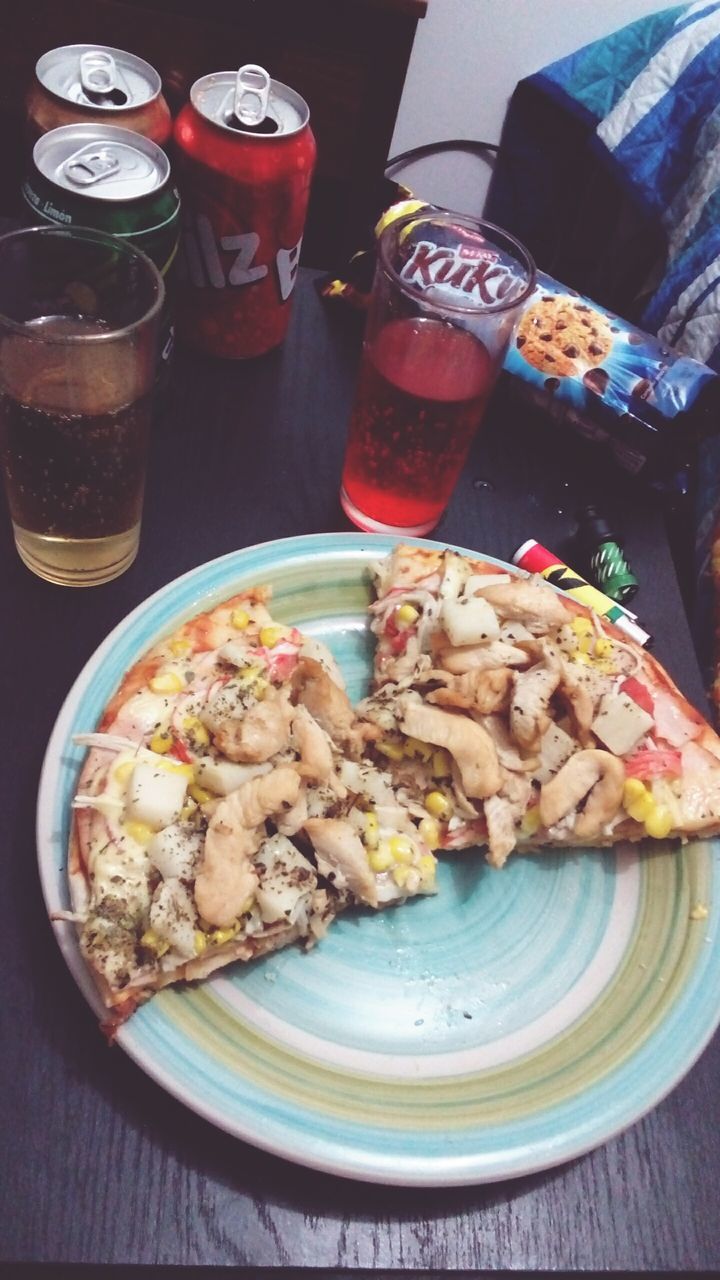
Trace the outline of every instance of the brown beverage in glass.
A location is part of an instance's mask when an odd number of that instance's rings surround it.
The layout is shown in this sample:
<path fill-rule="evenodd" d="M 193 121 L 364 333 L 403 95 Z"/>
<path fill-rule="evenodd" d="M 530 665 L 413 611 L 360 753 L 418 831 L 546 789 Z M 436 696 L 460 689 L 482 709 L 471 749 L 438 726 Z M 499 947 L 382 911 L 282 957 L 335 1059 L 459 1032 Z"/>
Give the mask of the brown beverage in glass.
<path fill-rule="evenodd" d="M 0 238 L 0 420 L 0 456 L 17 549 L 24 562 L 41 577 L 66 585 L 95 585 L 118 575 L 133 562 L 138 546 L 152 401 L 157 323 L 163 291 L 158 271 L 143 255 L 111 237 L 85 230 L 62 231 L 47 228 Z M 8 317 L 13 294 L 15 319 Z"/>

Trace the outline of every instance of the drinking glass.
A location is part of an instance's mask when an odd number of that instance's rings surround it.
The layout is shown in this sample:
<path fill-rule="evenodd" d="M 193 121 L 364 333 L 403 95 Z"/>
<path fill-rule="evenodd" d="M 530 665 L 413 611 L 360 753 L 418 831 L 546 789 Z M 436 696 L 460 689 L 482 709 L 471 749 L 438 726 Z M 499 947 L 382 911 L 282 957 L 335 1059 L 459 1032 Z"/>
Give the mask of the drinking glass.
<path fill-rule="evenodd" d="M 535 270 L 531 256 L 517 240 L 497 227 L 473 217 L 427 206 L 387 223 L 379 237 L 376 269 L 365 332 L 361 368 L 349 430 L 340 498 L 348 518 L 364 531 L 424 535 L 436 525 L 447 505 L 483 415 L 524 304 L 534 288 Z"/>
<path fill-rule="evenodd" d="M 63 585 L 96 585 L 116 577 L 132 564 L 138 549 L 157 352 L 158 324 L 165 288 L 157 268 L 145 255 L 116 237 L 85 228 L 36 227 L 0 236 L 0 457 L 17 550 L 24 563 L 41 578 Z"/>

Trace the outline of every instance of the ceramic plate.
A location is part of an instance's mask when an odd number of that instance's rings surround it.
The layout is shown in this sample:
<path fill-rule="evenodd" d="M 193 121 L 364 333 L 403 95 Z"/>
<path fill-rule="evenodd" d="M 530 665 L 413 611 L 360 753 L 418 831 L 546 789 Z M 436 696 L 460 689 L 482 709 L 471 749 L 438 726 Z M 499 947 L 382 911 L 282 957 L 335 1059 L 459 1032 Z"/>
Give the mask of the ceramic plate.
<path fill-rule="evenodd" d="M 720 953 L 716 881 L 717 841 L 648 848 L 517 856 L 500 872 L 490 869 L 479 852 L 440 855 L 439 894 L 376 914 L 366 910 L 341 917 L 312 953 L 290 949 L 246 966 L 237 965 L 200 986 L 162 991 L 130 1019 L 117 1036 L 124 1050 L 163 1087 L 212 1123 L 249 1142 L 301 1164 L 360 1179 L 407 1185 L 456 1185 L 508 1178 L 561 1163 L 605 1142 L 653 1107 L 686 1074 L 720 1021 Z M 66 700 L 49 743 L 41 781 L 38 816 L 39 865 L 48 909 L 68 907 L 65 868 L 70 802 L 82 753 L 72 742 L 73 733 L 91 730 L 124 672 L 143 651 L 181 620 L 248 585 L 272 583 L 274 615 L 328 641 L 345 673 L 351 698 L 361 697 L 367 686 L 372 650 L 364 611 L 370 595 L 368 563 L 392 549 L 393 539 L 356 534 L 327 534 L 268 543 L 220 558 L 177 579 L 138 607 L 103 643 L 85 667 Z M 101 1012 L 69 925 L 54 925 L 64 957 L 93 1009 Z"/>

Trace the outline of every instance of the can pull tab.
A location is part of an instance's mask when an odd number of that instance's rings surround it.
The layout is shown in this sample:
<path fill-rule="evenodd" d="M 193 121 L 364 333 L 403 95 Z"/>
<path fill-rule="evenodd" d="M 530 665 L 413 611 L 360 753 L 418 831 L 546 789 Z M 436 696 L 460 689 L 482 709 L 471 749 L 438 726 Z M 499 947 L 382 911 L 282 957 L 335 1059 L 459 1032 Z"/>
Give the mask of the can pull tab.
<path fill-rule="evenodd" d="M 68 159 L 62 167 L 67 180 L 75 186 L 86 187 L 95 184 L 120 171 L 120 162 L 118 157 L 112 149 L 106 147 L 96 150 L 89 149 L 76 154 Z"/>
<path fill-rule="evenodd" d="M 111 54 L 100 50 L 83 52 L 80 57 L 80 77 L 83 90 L 90 94 L 108 94 L 117 88 L 117 77 L 115 61 Z"/>
<path fill-rule="evenodd" d="M 246 127 L 257 126 L 266 118 L 271 79 L 265 69 L 256 64 L 246 64 L 238 70 L 235 90 L 234 113 L 239 122 Z"/>

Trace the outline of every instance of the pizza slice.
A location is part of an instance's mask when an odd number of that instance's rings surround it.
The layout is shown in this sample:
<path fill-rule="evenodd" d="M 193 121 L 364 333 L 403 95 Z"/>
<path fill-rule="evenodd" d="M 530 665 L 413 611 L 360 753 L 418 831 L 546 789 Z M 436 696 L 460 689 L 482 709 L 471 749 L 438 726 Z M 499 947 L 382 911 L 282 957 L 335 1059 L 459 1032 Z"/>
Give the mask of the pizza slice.
<path fill-rule="evenodd" d="M 358 902 L 377 908 L 434 889 L 435 859 L 417 831 L 424 811 L 414 816 L 399 800 L 388 773 L 348 759 L 358 724 L 330 650 L 294 628 L 277 625 L 268 611 L 269 589 L 248 591 L 194 617 L 154 647 L 133 666 L 110 701 L 96 731 L 77 738 L 88 750 L 74 799 L 69 864 L 72 916 L 78 926 L 81 951 L 111 1012 L 110 1025 L 118 1025 L 158 989 L 178 981 L 202 978 L 232 961 L 250 959 L 298 941 L 309 947 L 323 935 L 336 913 Z"/>
<path fill-rule="evenodd" d="M 436 828 L 426 825 L 425 834 L 433 847 L 454 849 L 486 844 L 490 863 L 500 867 L 512 851 L 542 847 L 604 846 L 625 840 L 711 835 L 720 831 L 720 739 L 703 717 L 691 707 L 659 663 L 617 629 L 570 598 L 557 593 L 541 579 L 448 551 L 401 546 L 373 569 L 378 595 L 370 610 L 377 641 L 373 692 L 358 708 L 365 725 L 364 752 L 370 761 L 388 758 L 395 781 L 423 803 Z"/>

